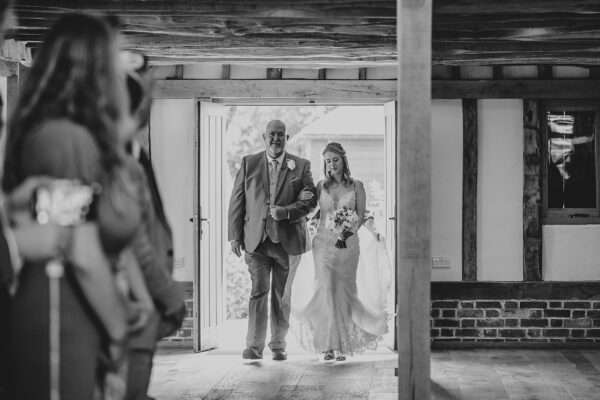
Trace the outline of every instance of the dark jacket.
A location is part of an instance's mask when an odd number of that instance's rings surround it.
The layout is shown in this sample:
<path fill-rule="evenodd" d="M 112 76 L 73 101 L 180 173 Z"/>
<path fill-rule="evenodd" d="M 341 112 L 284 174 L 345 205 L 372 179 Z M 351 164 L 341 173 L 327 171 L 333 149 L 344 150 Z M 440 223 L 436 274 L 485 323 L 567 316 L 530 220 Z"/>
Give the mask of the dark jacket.
<path fill-rule="evenodd" d="M 145 199 L 142 229 L 133 241 L 132 249 L 140 266 L 149 292 L 155 304 L 156 310 L 149 323 L 144 329 L 133 336 L 130 341 L 130 349 L 153 350 L 158 339 L 173 333 L 181 325 L 185 312 L 183 293 L 178 284 L 172 279 L 173 265 L 173 246 L 171 229 L 166 217 L 152 166 L 147 154 L 142 150 L 138 167 L 141 174 L 140 179 L 145 195 Z"/>

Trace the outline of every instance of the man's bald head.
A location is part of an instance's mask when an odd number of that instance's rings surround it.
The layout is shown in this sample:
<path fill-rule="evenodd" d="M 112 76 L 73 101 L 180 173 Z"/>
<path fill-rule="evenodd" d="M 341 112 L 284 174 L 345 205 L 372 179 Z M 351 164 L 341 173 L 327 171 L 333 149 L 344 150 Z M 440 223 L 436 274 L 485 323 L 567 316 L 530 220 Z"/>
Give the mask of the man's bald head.
<path fill-rule="evenodd" d="M 285 147 L 288 137 L 286 134 L 286 126 L 282 121 L 278 120 L 271 120 L 267 125 L 265 131 L 263 135 L 263 139 L 265 144 L 265 148 L 270 157 L 275 158 L 279 157 L 285 150 Z"/>

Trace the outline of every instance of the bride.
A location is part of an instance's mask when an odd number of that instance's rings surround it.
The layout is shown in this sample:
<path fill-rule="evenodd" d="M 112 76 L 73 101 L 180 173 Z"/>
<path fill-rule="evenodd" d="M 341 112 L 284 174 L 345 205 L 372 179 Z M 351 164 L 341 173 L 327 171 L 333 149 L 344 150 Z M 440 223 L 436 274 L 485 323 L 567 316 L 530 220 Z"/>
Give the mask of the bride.
<path fill-rule="evenodd" d="M 316 233 L 312 242 L 312 259 L 307 252 L 301 259 L 291 263 L 292 267 L 297 266 L 298 276 L 294 279 L 295 271 L 291 271 L 286 294 L 292 309 L 292 330 L 298 337 L 301 346 L 308 350 L 324 353 L 324 359 L 342 361 L 349 355 L 370 348 L 375 348 L 382 335 L 386 333 L 389 313 L 387 308 L 389 289 L 393 281 L 388 260 L 382 238 L 373 228 L 372 218 L 366 217 L 366 193 L 362 182 L 351 177 L 349 166 L 345 151 L 339 143 L 332 142 L 327 144 L 322 153 L 326 178 L 317 184 L 318 205 L 320 216 Z M 310 262 L 314 263 L 314 279 L 310 288 L 305 287 L 307 279 L 301 277 L 311 270 Z M 346 222 L 346 229 L 341 229 L 334 221 L 336 216 Z M 298 297 L 310 292 L 308 301 L 303 302 Z M 303 192 L 300 198 L 313 196 L 311 192 Z M 345 215 L 339 217 L 343 209 Z M 292 298 L 293 293 L 299 294 Z"/>

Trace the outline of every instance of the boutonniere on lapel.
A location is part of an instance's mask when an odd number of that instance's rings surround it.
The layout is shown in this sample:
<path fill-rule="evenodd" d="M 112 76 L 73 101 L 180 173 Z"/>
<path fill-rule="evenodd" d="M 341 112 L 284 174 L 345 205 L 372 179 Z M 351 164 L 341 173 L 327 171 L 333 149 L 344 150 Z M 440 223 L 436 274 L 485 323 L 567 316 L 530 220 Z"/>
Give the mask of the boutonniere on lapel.
<path fill-rule="evenodd" d="M 292 171 L 296 168 L 296 164 L 294 160 L 292 159 L 288 159 L 287 162 L 287 168 L 291 171 Z"/>

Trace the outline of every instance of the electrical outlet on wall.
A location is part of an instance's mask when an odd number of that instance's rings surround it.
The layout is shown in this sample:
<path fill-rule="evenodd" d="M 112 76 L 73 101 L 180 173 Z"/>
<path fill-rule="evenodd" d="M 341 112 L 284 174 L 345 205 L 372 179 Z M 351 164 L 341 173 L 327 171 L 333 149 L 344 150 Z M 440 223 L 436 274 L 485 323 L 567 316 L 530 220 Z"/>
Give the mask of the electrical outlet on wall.
<path fill-rule="evenodd" d="M 436 257 L 432 257 L 432 268 L 435 269 L 447 269 L 451 268 L 451 263 L 449 257 L 437 256 Z"/>

